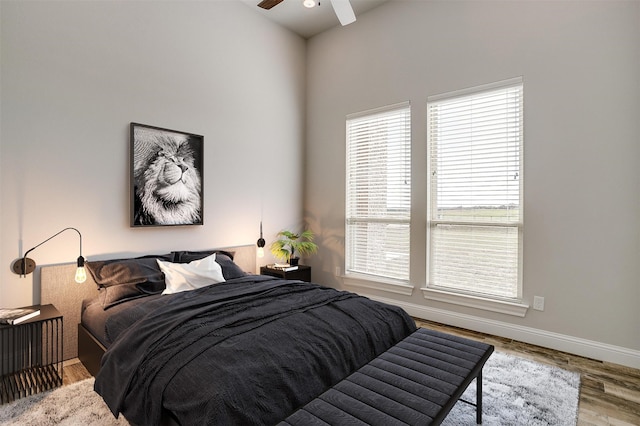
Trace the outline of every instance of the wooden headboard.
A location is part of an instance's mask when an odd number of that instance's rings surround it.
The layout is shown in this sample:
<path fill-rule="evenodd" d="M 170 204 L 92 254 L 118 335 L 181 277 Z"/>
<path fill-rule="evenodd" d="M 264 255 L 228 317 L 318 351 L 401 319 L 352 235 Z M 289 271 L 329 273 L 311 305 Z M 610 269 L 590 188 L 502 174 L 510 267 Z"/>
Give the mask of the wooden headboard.
<path fill-rule="evenodd" d="M 75 262 L 57 265 L 41 267 L 41 304 L 52 304 L 63 314 L 63 360 L 77 358 L 77 325 L 80 321 L 82 300 L 96 297 L 99 291 L 96 284 L 88 272 L 86 282 L 79 284 L 74 281 L 76 266 Z M 246 272 L 257 273 L 256 266 L 256 246 L 252 245 L 219 248 L 234 253 L 234 262 Z"/>

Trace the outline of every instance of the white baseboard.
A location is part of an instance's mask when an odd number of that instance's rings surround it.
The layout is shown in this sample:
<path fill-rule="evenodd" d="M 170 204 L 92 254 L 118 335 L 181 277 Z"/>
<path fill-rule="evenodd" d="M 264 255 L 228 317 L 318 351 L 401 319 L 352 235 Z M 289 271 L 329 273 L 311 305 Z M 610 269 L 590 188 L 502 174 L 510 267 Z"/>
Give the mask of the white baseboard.
<path fill-rule="evenodd" d="M 366 295 L 372 299 L 385 303 L 399 306 L 412 316 L 453 326 L 515 340 L 602 361 L 614 363 L 634 368 L 640 369 L 640 351 L 575 337 L 483 318 L 400 301 L 376 296 Z"/>

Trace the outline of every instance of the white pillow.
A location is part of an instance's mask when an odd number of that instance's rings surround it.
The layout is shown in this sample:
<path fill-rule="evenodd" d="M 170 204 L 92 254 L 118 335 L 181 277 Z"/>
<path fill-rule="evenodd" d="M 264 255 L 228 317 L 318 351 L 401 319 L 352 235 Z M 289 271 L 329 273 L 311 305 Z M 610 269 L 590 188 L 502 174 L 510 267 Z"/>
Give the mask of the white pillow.
<path fill-rule="evenodd" d="M 215 261 L 216 255 L 215 253 L 207 257 L 187 263 L 175 263 L 164 261 L 157 259 L 158 264 L 165 276 L 166 289 L 161 294 L 170 294 L 192 290 L 225 281 L 220 264 Z"/>

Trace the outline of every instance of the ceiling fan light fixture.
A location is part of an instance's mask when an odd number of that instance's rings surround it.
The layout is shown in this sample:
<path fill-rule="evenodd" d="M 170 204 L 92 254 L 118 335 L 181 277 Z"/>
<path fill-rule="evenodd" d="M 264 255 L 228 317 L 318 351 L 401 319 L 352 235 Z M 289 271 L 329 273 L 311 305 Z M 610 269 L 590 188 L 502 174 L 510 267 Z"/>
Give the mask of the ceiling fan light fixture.
<path fill-rule="evenodd" d="M 303 5 L 307 8 L 312 8 L 316 6 L 316 1 L 314 0 L 304 0 L 303 3 Z"/>

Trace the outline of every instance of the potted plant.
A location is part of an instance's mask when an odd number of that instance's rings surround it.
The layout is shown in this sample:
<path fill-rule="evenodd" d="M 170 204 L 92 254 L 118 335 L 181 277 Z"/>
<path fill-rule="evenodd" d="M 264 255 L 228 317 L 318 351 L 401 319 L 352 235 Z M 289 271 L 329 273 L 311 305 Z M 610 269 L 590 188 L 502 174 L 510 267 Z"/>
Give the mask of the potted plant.
<path fill-rule="evenodd" d="M 297 255 L 298 254 L 305 256 L 317 253 L 318 247 L 313 241 L 314 237 L 314 233 L 309 230 L 304 231 L 301 233 L 294 233 L 290 231 L 284 230 L 277 234 L 278 239 L 271 244 L 270 249 L 271 253 L 277 258 L 286 262 L 293 266 L 297 264 L 299 259 Z"/>

